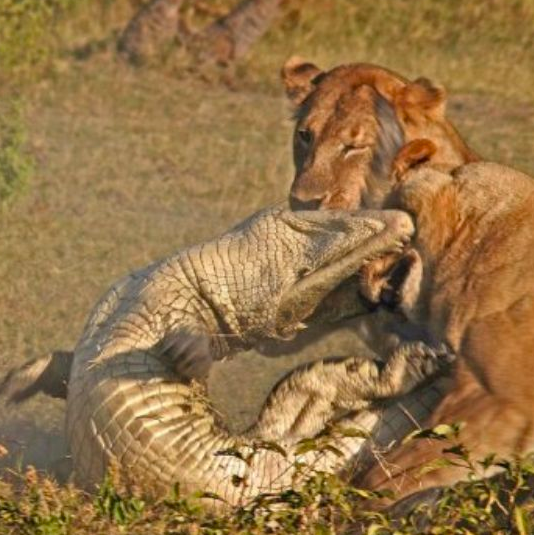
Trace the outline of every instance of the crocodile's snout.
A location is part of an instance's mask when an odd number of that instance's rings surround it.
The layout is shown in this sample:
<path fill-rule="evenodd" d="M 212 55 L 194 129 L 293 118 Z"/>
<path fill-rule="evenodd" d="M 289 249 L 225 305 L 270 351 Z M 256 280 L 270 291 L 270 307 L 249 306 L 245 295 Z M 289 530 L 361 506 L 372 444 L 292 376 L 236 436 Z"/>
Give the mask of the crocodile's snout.
<path fill-rule="evenodd" d="M 354 212 L 355 217 L 364 217 L 370 221 L 381 222 L 383 223 L 384 229 L 389 235 L 396 236 L 403 241 L 407 241 L 412 237 L 415 232 L 415 226 L 411 217 L 408 213 L 398 210 L 366 210 L 362 211 Z"/>

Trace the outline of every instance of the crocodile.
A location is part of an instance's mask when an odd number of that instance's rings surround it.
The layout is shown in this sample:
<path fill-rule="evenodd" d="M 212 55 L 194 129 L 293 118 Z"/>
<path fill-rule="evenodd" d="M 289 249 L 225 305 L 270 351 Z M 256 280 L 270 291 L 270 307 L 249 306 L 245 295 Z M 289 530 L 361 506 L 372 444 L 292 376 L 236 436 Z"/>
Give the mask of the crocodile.
<path fill-rule="evenodd" d="M 401 211 L 291 211 L 279 205 L 261 211 L 212 241 L 184 249 L 131 274 L 116 283 L 94 307 L 72 356 L 58 352 L 61 373 L 68 375 L 66 428 L 77 484 L 93 490 L 111 466 L 116 466 L 130 483 L 161 495 L 177 483 L 185 493 L 200 491 L 233 506 L 261 492 L 280 490 L 294 484 L 296 459 L 322 470 L 346 470 L 366 440 L 360 433 L 339 435 L 335 449 L 298 454 L 298 441 L 321 431 L 335 417 L 344 425 L 356 425 L 384 436 L 377 441 L 385 445 L 411 431 L 415 424 L 400 404 L 382 409 L 384 399 L 407 394 L 450 362 L 449 355 L 417 344 L 403 347 L 385 361 L 353 356 L 319 362 L 293 372 L 272 391 L 255 425 L 240 435 L 229 434 L 200 386 L 214 360 L 226 358 L 268 339 L 290 339 L 310 321 L 321 317 L 321 304 L 368 260 L 402 248 L 414 231 L 410 217 Z M 39 378 L 31 384 L 32 371 L 14 371 L 3 384 L 18 401 L 38 391 Z M 406 399 L 405 407 L 425 418 L 441 395 L 439 382 Z M 50 361 L 36 364 L 43 383 L 50 382 Z M 365 306 L 355 301 L 347 313 L 364 312 Z M 65 389 L 58 386 L 42 390 L 63 397 Z M 280 446 L 264 446 L 276 440 Z"/>

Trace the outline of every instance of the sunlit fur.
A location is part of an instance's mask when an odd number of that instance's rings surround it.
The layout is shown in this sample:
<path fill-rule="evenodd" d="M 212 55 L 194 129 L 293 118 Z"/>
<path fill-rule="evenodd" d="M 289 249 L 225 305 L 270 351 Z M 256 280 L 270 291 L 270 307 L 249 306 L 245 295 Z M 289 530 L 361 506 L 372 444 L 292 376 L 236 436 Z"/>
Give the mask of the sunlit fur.
<path fill-rule="evenodd" d="M 534 349 L 534 218 L 534 180 L 518 171 L 491 163 L 475 163 L 461 167 L 452 173 L 443 173 L 426 166 L 408 172 L 390 204 L 414 214 L 418 230 L 415 246 L 421 256 L 424 268 L 419 297 L 411 314 L 414 321 L 425 325 L 436 338 L 446 341 L 460 357 L 453 388 L 437 408 L 427 425 L 461 422 L 466 424 L 459 437 L 475 459 L 493 453 L 503 456 L 526 453 L 534 448 L 534 394 L 531 372 Z M 448 466 L 421 475 L 420 470 L 425 463 L 442 456 L 443 443 L 417 440 L 394 451 L 387 459 L 388 473 L 375 466 L 364 483 L 372 487 L 390 487 L 405 495 L 418 489 L 452 483 L 466 476 L 466 470 L 456 466 Z"/>
<path fill-rule="evenodd" d="M 380 207 L 391 188 L 390 177 L 394 158 L 404 144 L 418 138 L 430 139 L 437 148 L 431 159 L 433 164 L 451 169 L 466 162 L 477 161 L 477 155 L 469 149 L 445 115 L 446 97 L 444 89 L 423 78 L 410 82 L 399 75 L 382 67 L 366 64 L 354 64 L 342 65 L 325 72 L 313 64 L 297 58 L 290 58 L 281 71 L 288 96 L 295 109 L 294 159 L 296 171 L 291 190 L 291 198 L 294 206 L 353 209 L 359 207 Z"/>

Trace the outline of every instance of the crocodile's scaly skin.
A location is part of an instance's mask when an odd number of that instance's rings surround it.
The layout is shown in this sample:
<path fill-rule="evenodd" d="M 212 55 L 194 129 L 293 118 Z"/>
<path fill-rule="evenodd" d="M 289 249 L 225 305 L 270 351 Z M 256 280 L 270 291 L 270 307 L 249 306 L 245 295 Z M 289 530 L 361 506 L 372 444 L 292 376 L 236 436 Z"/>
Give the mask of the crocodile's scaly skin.
<path fill-rule="evenodd" d="M 260 491 L 272 491 L 292 483 L 293 440 L 280 434 L 280 443 L 290 451 L 287 458 L 274 451 L 260 449 L 247 463 L 235 456 L 214 454 L 219 451 L 238 447 L 245 455 L 253 446 L 252 432 L 238 438 L 226 432 L 190 377 L 202 376 L 213 359 L 219 359 L 266 338 L 289 337 L 304 324 L 324 296 L 357 270 L 367 258 L 399 248 L 399 240 L 406 238 L 414 231 L 409 217 L 400 212 L 362 212 L 353 214 L 332 212 L 290 212 L 279 206 L 260 212 L 218 239 L 186 249 L 127 277 L 115 285 L 94 308 L 75 353 L 68 387 L 67 410 L 67 430 L 77 481 L 89 488 L 101 481 L 107 467 L 114 461 L 133 483 L 162 492 L 178 481 L 184 491 L 213 491 L 232 504 Z M 315 459 L 321 469 L 341 469 L 361 448 L 362 438 L 343 438 L 336 445 L 345 455 L 309 453 L 309 460 Z M 417 417 L 425 417 L 435 391 L 428 389 L 421 400 L 411 399 Z M 353 420 L 368 429 L 378 426 L 381 412 L 363 412 Z M 399 410 L 388 419 L 388 426 L 404 428 L 401 434 L 412 428 Z M 243 476 L 245 484 L 234 486 L 231 475 Z M 293 411 L 290 403 L 279 411 Z M 199 369 L 189 365 L 199 361 Z"/>

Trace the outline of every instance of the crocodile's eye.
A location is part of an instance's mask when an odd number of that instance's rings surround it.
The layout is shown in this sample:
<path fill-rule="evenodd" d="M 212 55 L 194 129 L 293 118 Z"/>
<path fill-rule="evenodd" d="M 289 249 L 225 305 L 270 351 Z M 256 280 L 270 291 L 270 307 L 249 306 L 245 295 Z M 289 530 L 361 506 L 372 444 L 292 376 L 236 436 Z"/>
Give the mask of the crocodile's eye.
<path fill-rule="evenodd" d="M 341 148 L 341 152 L 344 158 L 347 158 L 357 154 L 361 154 L 370 148 L 370 145 L 364 144 L 343 144 Z"/>
<path fill-rule="evenodd" d="M 298 130 L 297 131 L 297 138 L 302 145 L 308 147 L 313 141 L 313 134 L 310 130 L 306 129 L 300 129 Z"/>
<path fill-rule="evenodd" d="M 312 270 L 311 267 L 302 267 L 298 272 L 297 276 L 299 280 L 304 278 L 310 274 Z"/>

